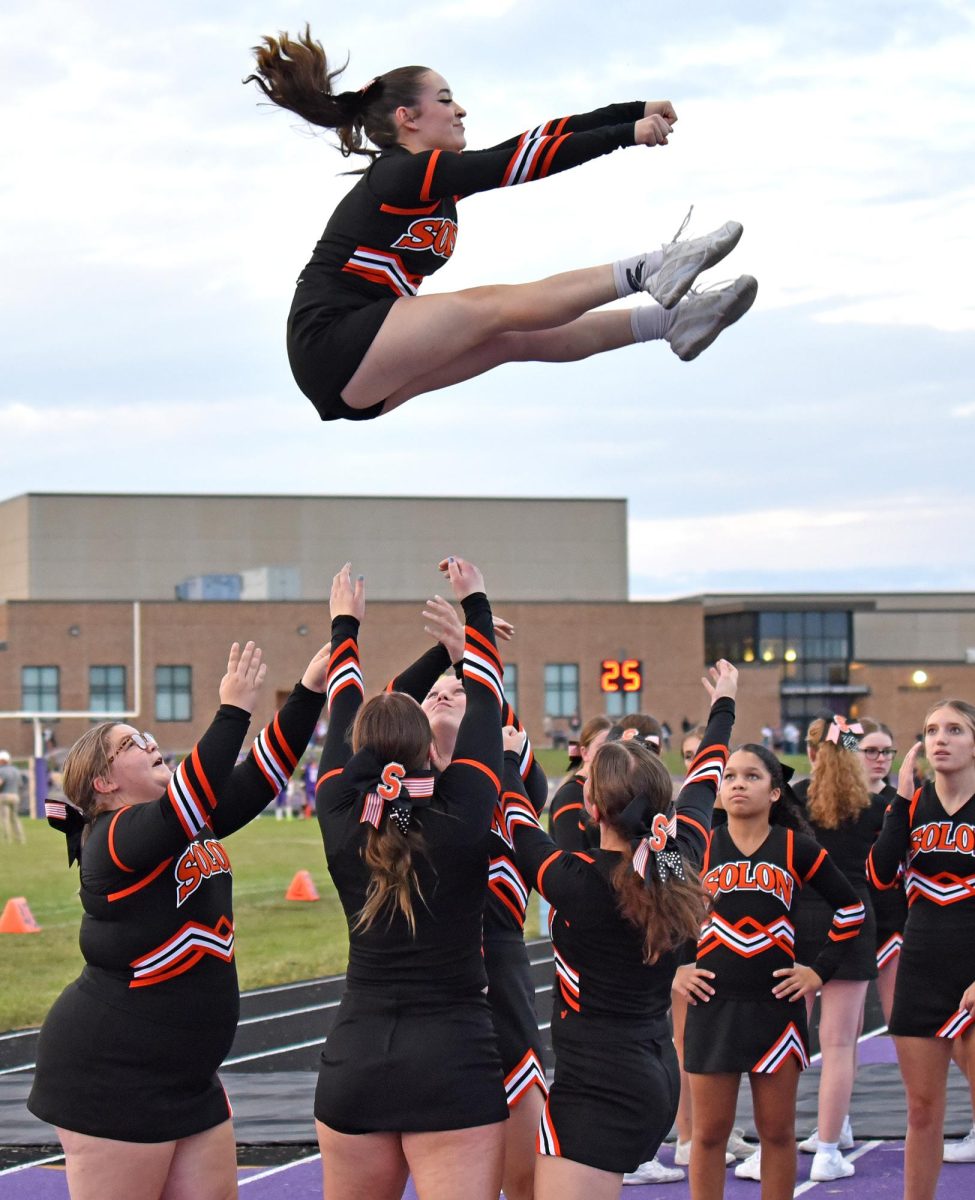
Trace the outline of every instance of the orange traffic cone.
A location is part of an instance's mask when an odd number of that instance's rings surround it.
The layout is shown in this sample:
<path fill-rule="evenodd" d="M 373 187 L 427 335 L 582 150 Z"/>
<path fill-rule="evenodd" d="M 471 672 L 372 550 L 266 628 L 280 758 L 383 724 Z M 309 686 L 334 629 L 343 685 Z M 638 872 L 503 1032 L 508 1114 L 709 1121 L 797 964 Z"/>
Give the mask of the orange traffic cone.
<path fill-rule="evenodd" d="M 18 934 L 37 933 L 41 931 L 41 927 L 36 922 L 24 897 L 15 897 L 8 900 L 0 917 L 0 933 Z"/>
<path fill-rule="evenodd" d="M 318 901 L 320 897 L 310 874 L 307 870 L 300 870 L 294 876 L 285 894 L 285 899 L 293 901 Z"/>

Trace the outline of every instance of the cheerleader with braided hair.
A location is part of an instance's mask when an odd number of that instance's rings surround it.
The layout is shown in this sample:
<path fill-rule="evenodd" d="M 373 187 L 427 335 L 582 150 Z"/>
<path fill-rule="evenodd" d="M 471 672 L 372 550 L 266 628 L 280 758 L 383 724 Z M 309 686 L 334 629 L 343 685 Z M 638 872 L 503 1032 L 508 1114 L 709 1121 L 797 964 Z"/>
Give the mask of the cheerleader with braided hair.
<path fill-rule="evenodd" d="M 697 275 L 729 254 L 742 234 L 741 224 L 730 221 L 713 233 L 687 241 L 674 240 L 661 250 L 520 285 L 495 285 L 419 298 L 419 286 L 452 256 L 457 236 L 457 200 L 472 194 L 543 178 L 627 146 L 666 146 L 678 116 L 669 101 L 634 101 L 550 121 L 487 150 L 465 151 L 464 110 L 440 73 L 423 66 L 404 66 L 381 74 L 359 89 L 336 91 L 336 81 L 346 67 L 334 68 L 306 25 L 304 35 L 267 37 L 254 50 L 257 71 L 249 77 L 272 103 L 338 134 L 341 152 L 368 160 L 361 178 L 337 207 L 298 282 L 288 322 L 287 345 L 294 378 L 324 420 L 363 420 L 383 415 L 415 396 L 470 379 L 504 363 L 518 361 L 568 362 L 648 340 L 666 340 L 681 359 L 692 360 L 747 311 L 757 295 L 757 282 L 749 275 L 715 291 L 691 291 Z M 658 303 L 604 312 L 592 312 L 621 297 L 645 291 Z"/>

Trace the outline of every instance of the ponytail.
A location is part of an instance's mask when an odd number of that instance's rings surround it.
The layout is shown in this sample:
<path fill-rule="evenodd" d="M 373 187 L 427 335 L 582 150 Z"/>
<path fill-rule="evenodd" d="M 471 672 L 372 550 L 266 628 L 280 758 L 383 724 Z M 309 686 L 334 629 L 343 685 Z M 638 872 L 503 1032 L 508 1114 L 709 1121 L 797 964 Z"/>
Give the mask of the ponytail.
<path fill-rule="evenodd" d="M 634 831 L 621 819 L 633 802 L 639 798 L 645 821 L 649 824 L 654 814 L 670 812 L 673 782 L 659 757 L 637 740 L 605 742 L 593 758 L 590 774 L 590 800 L 598 818 L 626 842 L 621 861 L 610 877 L 621 915 L 644 935 L 644 960 L 652 964 L 663 954 L 674 950 L 686 940 L 696 940 L 709 907 L 710 900 L 692 867 L 666 876 L 651 872 L 645 877 L 634 868 Z"/>
<path fill-rule="evenodd" d="M 378 152 L 365 146 L 366 139 L 384 151 L 396 145 L 398 131 L 393 115 L 399 107 L 416 107 L 423 76 L 430 70 L 417 65 L 398 68 L 376 77 L 359 90 L 335 92 L 332 85 L 348 66 L 348 59 L 341 67 L 330 69 L 324 47 L 310 35 L 310 26 L 306 24 L 304 32 L 293 39 L 284 31 L 276 37 L 264 36 L 261 44 L 252 48 L 256 63 L 256 72 L 243 79 L 244 84 L 254 82 L 275 105 L 293 112 L 311 124 L 336 130 L 339 138 L 339 147 L 344 158 L 354 154 L 376 159 Z"/>

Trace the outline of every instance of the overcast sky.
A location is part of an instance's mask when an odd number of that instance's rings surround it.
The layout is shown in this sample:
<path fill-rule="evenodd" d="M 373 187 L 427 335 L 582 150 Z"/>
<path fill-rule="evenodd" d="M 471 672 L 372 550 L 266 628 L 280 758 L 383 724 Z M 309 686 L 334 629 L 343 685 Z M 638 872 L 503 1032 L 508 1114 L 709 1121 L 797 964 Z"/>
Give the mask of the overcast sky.
<path fill-rule="evenodd" d="M 481 0 L 355 5 L 169 0 L 164 4 L 78 0 L 5 0 L 3 17 L 0 327 L 0 497 L 56 490 L 576 496 L 628 497 L 633 597 L 731 589 L 975 589 L 975 249 L 975 16 L 968 0 L 782 0 L 671 5 L 583 0 Z M 748 271 L 761 284 L 755 309 L 694 364 L 682 364 L 663 344 L 634 347 L 574 365 L 515 365 L 410 404 L 375 423 L 322 423 L 290 379 L 283 334 L 294 281 L 349 180 L 332 145 L 240 84 L 259 35 L 297 27 L 307 18 L 354 88 L 391 66 L 420 61 L 443 72 L 466 109 L 469 146 L 489 145 L 545 119 L 623 99 L 671 98 L 680 118 L 669 147 L 621 151 L 553 179 L 464 201 L 457 253 L 426 291 L 525 280 L 630 254 L 669 239 L 693 202 L 692 234 L 738 218 L 745 237 L 716 278 Z"/>

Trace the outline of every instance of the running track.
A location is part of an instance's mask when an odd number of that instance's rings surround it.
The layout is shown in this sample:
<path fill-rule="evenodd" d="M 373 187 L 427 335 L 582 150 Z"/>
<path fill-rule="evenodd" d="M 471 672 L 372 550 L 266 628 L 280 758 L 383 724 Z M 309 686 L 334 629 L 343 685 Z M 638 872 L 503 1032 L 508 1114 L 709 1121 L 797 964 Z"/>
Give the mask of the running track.
<path fill-rule="evenodd" d="M 255 991 L 242 996 L 242 1019 L 230 1058 L 221 1073 L 234 1104 L 242 1200 L 317 1200 L 321 1195 L 321 1174 L 310 1113 L 318 1055 L 342 991 L 341 977 Z M 854 1177 L 825 1185 L 808 1182 L 809 1156 L 799 1154 L 799 1180 L 795 1195 L 899 1200 L 902 1194 L 903 1132 L 903 1096 L 889 1040 L 873 1031 L 861 1043 L 861 1069 L 853 1102 L 854 1130 L 865 1138 L 850 1155 L 858 1168 Z M 0 1200 L 68 1200 L 62 1161 L 52 1131 L 25 1112 L 23 1102 L 30 1085 L 37 1030 L 0 1035 Z M 531 944 L 540 1023 L 547 1042 L 551 995 L 551 955 L 546 941 Z M 937 1200 L 967 1200 L 975 1195 L 975 1164 L 945 1165 L 939 1184 Z M 954 1070 L 950 1092 L 948 1131 L 954 1137 L 966 1132 L 971 1121 L 962 1080 Z M 688 1200 L 687 1182 L 676 1184 L 624 1188 L 624 1200 Z M 816 1070 L 804 1074 L 800 1092 L 798 1129 L 803 1136 L 815 1122 Z M 726 1184 L 727 1200 L 759 1200 L 759 1184 L 738 1179 L 729 1171 Z M 747 1102 L 743 1102 L 738 1121 L 753 1134 Z M 673 1149 L 665 1145 L 660 1158 L 670 1163 Z M 415 1200 L 415 1192 L 408 1184 L 405 1200 Z"/>

